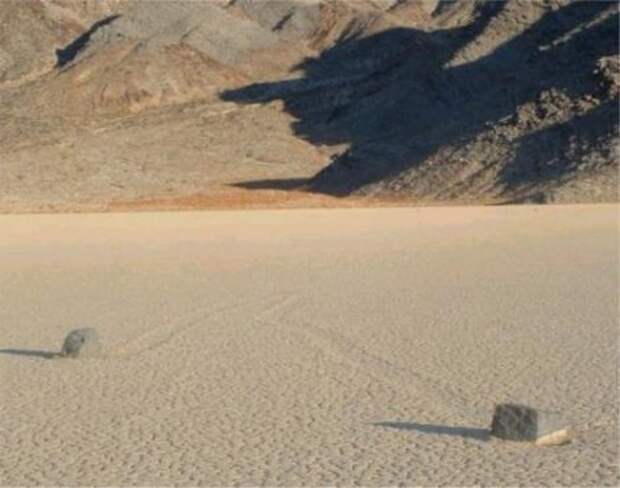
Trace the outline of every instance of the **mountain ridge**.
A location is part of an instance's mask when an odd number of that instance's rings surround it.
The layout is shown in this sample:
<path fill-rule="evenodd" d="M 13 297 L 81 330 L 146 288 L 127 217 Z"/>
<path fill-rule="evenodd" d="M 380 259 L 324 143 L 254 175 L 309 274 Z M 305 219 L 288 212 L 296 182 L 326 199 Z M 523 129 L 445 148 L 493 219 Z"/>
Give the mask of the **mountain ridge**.
<path fill-rule="evenodd" d="M 618 201 L 618 8 L 614 2 L 582 3 L 566 1 L 445 2 L 401 1 L 268 1 L 159 2 L 39 0 L 7 1 L 0 17 L 0 114 L 5 123 L 0 129 L 0 210 L 5 211 L 57 211 L 71 209 L 104 209 L 117 202 L 172 200 L 243 191 L 259 199 L 292 191 L 302 194 L 418 203 L 585 202 Z"/>

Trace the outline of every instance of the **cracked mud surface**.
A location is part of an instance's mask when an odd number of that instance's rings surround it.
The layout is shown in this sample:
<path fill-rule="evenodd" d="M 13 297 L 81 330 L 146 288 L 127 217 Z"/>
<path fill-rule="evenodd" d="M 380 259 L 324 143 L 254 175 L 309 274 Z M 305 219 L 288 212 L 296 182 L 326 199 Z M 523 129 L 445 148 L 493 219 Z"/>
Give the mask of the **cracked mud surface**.
<path fill-rule="evenodd" d="M 617 444 L 618 206 L 599 206 L 305 210 L 194 213 L 16 216 L 0 216 L 0 417 L 0 479 L 3 485 L 510 485 L 617 486 Z M 568 446 L 545 448 L 490 439 L 487 432 L 495 402 L 516 401 L 564 413 L 576 430 L 576 440 Z M 106 353 L 101 360 L 46 359 L 60 347 L 66 331 L 77 326 L 97 328 Z"/>

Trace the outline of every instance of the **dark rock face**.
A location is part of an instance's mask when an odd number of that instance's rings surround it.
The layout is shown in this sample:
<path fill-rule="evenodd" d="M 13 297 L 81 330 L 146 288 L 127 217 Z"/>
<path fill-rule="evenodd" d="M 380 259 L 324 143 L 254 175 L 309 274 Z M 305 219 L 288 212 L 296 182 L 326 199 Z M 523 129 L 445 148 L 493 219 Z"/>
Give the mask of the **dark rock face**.
<path fill-rule="evenodd" d="M 500 404 L 496 406 L 491 427 L 491 434 L 496 437 L 507 440 L 518 441 L 538 441 L 552 434 L 565 431 L 568 436 L 568 428 L 559 415 L 559 414 L 551 412 L 543 412 L 524 405 L 512 404 Z"/>
<path fill-rule="evenodd" d="M 80 329 L 76 329 L 70 332 L 65 339 L 60 355 L 62 357 L 69 357 L 73 358 L 82 357 L 95 357 L 100 355 L 102 350 L 98 335 L 96 330 L 92 328 L 82 328 Z"/>
<path fill-rule="evenodd" d="M 501 404 L 496 406 L 492 422 L 491 429 L 492 435 L 506 440 L 527 441 L 532 441 L 536 439 L 537 435 L 537 413 L 535 409 L 521 405 L 509 404 Z"/>

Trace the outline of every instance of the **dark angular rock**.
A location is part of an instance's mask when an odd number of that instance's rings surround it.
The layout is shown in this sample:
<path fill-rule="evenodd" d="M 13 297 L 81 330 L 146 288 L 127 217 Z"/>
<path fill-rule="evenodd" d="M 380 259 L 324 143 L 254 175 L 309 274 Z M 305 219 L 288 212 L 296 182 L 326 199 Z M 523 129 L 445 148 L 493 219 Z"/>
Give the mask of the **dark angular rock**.
<path fill-rule="evenodd" d="M 524 405 L 514 404 L 500 404 L 496 406 L 491 425 L 491 435 L 502 439 L 516 441 L 530 441 L 540 445 L 552 445 L 565 443 L 570 440 L 569 428 L 558 413 L 550 412 L 544 412 Z"/>
<path fill-rule="evenodd" d="M 94 328 L 83 328 L 79 329 L 75 329 L 68 334 L 64 341 L 60 355 L 62 357 L 69 357 L 73 358 L 82 357 L 98 357 L 101 353 L 102 349 L 97 332 Z"/>

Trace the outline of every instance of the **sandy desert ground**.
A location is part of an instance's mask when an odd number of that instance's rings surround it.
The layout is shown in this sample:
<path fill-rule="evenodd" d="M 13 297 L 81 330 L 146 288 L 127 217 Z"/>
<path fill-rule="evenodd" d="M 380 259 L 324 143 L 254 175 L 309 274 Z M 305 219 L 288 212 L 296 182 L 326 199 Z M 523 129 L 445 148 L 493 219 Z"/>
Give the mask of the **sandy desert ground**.
<path fill-rule="evenodd" d="M 616 486 L 618 482 L 617 381 L 618 335 L 618 205 L 553 206 L 308 210 L 12 216 L 0 216 L 0 480 L 2 485 L 515 485 Z M 510 400 L 564 413 L 575 428 L 576 440 L 566 447 L 542 448 L 487 437 L 494 402 Z M 78 325 L 98 328 L 107 351 L 102 359 L 46 359 L 46 352 L 59 350 L 65 333 Z"/>

